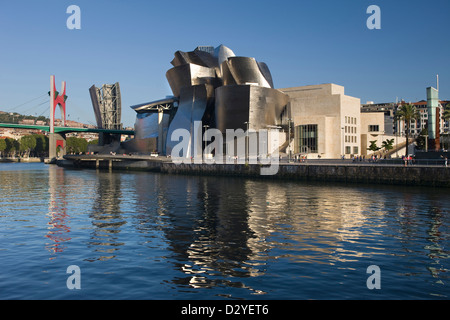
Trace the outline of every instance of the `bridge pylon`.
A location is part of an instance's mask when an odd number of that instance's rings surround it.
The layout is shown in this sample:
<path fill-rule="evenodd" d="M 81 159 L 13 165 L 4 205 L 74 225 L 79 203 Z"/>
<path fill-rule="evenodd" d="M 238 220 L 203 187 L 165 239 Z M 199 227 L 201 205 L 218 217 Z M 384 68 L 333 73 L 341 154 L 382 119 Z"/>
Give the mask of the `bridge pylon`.
<path fill-rule="evenodd" d="M 66 139 L 65 134 L 55 133 L 54 126 L 55 128 L 55 109 L 59 104 L 62 118 L 62 125 L 65 126 L 66 122 L 66 101 L 67 97 L 66 92 L 66 83 L 67 82 L 63 81 L 61 87 L 62 92 L 60 93 L 56 90 L 55 81 L 55 77 L 53 74 L 50 78 L 50 116 L 49 149 L 49 159 L 51 160 L 58 157 L 58 155 L 66 155 Z"/>

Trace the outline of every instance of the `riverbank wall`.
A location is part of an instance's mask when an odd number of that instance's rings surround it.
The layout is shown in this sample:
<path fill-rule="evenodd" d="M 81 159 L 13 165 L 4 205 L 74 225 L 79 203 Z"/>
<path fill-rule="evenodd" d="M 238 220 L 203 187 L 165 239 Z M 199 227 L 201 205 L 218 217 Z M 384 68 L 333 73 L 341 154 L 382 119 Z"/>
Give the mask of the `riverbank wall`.
<path fill-rule="evenodd" d="M 263 175 L 261 171 L 265 166 L 258 164 L 204 164 L 186 163 L 176 164 L 164 158 L 152 158 L 148 157 L 132 158 L 125 156 L 116 157 L 112 156 L 92 157 L 85 158 L 79 156 L 57 161 L 57 165 L 64 167 L 100 169 L 160 172 L 166 174 L 242 177 L 262 179 L 296 180 L 353 183 L 397 185 L 443 187 L 450 188 L 450 168 L 442 165 L 410 165 L 370 163 L 363 164 L 355 163 L 329 163 L 325 162 L 309 163 L 280 163 L 275 175 Z"/>
<path fill-rule="evenodd" d="M 439 166 L 411 166 L 389 165 L 381 165 L 375 164 L 371 165 L 345 164 L 347 165 L 331 164 L 280 164 L 276 175 L 261 175 L 261 165 L 229 164 L 217 164 L 213 165 L 201 164 L 184 164 L 162 163 L 161 168 L 161 172 L 169 174 L 188 174 L 201 175 L 246 177 L 266 179 L 297 180 L 373 184 L 404 185 L 417 186 L 450 187 L 450 168 Z"/>
<path fill-rule="evenodd" d="M 9 163 L 14 162 L 22 162 L 31 163 L 44 162 L 43 158 L 31 157 L 27 158 L 13 157 L 15 158 L 6 157 L 4 158 L 0 158 L 0 162 L 5 162 Z"/>

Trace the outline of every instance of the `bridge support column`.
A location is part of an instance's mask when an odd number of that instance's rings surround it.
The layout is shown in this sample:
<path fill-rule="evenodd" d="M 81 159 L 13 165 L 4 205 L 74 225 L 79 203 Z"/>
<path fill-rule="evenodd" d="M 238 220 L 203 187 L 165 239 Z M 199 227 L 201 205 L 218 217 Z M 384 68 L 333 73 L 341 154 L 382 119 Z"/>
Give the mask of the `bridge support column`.
<path fill-rule="evenodd" d="M 49 133 L 49 159 L 51 160 L 55 158 L 58 158 L 58 156 L 64 156 L 66 153 L 66 138 L 64 134 L 54 133 Z"/>

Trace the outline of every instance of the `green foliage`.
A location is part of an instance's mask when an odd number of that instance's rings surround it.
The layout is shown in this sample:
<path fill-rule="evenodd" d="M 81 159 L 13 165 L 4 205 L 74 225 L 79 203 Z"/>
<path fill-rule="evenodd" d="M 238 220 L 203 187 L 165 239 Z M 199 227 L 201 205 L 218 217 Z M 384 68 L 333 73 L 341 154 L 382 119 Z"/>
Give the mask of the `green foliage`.
<path fill-rule="evenodd" d="M 427 128 L 423 128 L 420 133 L 420 134 L 416 139 L 416 148 L 419 150 L 425 150 L 426 148 L 426 141 L 428 133 L 428 129 Z"/>
<path fill-rule="evenodd" d="M 5 151 L 6 147 L 6 144 L 5 139 L 0 139 L 0 152 L 1 152 Z"/>
<path fill-rule="evenodd" d="M 39 155 L 43 155 L 43 154 L 48 152 L 49 148 L 49 144 L 48 140 L 49 140 L 47 136 L 40 134 L 35 134 L 34 136 L 36 141 L 35 150 L 35 152 Z"/>
<path fill-rule="evenodd" d="M 88 143 L 86 139 L 82 138 L 73 137 L 69 137 L 66 141 L 66 151 L 69 153 L 83 153 L 87 151 L 87 147 Z"/>
<path fill-rule="evenodd" d="M 94 139 L 96 140 L 92 140 L 88 142 L 88 145 L 98 145 L 98 139 Z"/>
<path fill-rule="evenodd" d="M 395 118 L 397 120 L 401 120 L 405 121 L 408 129 L 409 129 L 409 127 L 410 121 L 419 119 L 420 118 L 420 114 L 419 112 L 414 105 L 408 104 L 404 104 L 396 111 Z"/>
<path fill-rule="evenodd" d="M 36 146 L 36 140 L 34 136 L 35 135 L 25 135 L 27 136 L 23 136 L 20 140 L 20 143 L 19 150 L 25 154 L 23 155 L 29 156 L 32 150 L 34 150 Z"/>
<path fill-rule="evenodd" d="M 384 148 L 385 152 L 389 152 L 388 151 L 393 149 L 394 139 L 388 139 L 382 142 L 382 148 Z"/>
<path fill-rule="evenodd" d="M 37 116 L 39 117 L 28 115 L 29 116 L 18 114 L 20 113 L 10 113 L 6 112 L 4 113 L 0 113 L 0 123 L 13 123 L 17 124 L 20 121 L 26 119 L 32 119 L 36 121 L 43 121 L 47 123 L 49 123 L 49 119 L 44 116 Z"/>
<path fill-rule="evenodd" d="M 32 155 L 37 157 L 44 156 L 48 153 L 48 139 L 45 135 L 39 134 L 33 134 L 21 137 L 20 141 L 10 138 L 0 139 L 0 152 L 4 155 L 10 156 L 14 156 L 18 154 L 27 157 Z"/>
<path fill-rule="evenodd" d="M 410 121 L 420 119 L 420 114 L 419 112 L 414 105 L 408 104 L 404 104 L 397 110 L 395 115 L 394 118 L 396 120 L 402 120 L 405 122 L 406 126 L 406 154 L 407 152 L 409 143 L 410 127 Z"/>
<path fill-rule="evenodd" d="M 374 152 L 380 150 L 381 148 L 376 145 L 376 142 L 378 141 L 374 140 L 372 141 L 370 141 L 370 145 L 368 149 L 367 147 L 367 150 L 374 151 Z"/>
<path fill-rule="evenodd" d="M 6 138 L 5 140 L 6 146 L 5 153 L 9 155 L 10 156 L 14 156 L 16 153 L 17 150 L 18 152 L 20 148 L 20 144 L 19 141 L 16 140 L 11 138 Z"/>
<path fill-rule="evenodd" d="M 449 120 L 450 118 L 450 103 L 447 103 L 444 108 L 443 117 L 445 120 Z"/>

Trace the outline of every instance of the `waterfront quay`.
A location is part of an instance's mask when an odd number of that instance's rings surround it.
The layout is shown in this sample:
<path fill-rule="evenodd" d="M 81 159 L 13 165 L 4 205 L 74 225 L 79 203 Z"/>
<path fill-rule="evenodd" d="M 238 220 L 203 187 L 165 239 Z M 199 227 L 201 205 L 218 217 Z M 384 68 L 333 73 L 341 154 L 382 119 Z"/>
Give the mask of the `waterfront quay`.
<path fill-rule="evenodd" d="M 406 163 L 400 159 L 381 160 L 377 162 L 333 159 L 308 160 L 303 162 L 295 162 L 291 160 L 283 159 L 279 161 L 276 173 L 272 175 L 261 175 L 261 169 L 270 165 L 231 163 L 218 164 L 196 163 L 174 163 L 170 158 L 145 155 L 66 155 L 63 160 L 58 160 L 57 165 L 63 167 L 117 170 L 150 171 L 173 174 L 242 177 L 264 179 L 273 179 L 357 183 L 401 185 L 417 186 L 450 187 L 450 169 L 446 167 L 443 160 L 431 160 L 423 159 Z"/>

